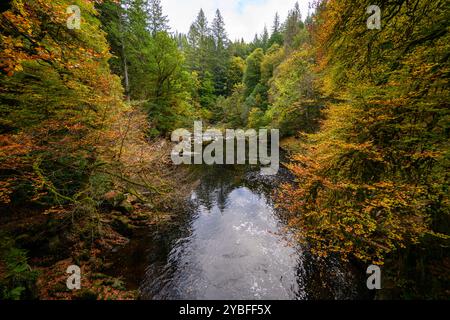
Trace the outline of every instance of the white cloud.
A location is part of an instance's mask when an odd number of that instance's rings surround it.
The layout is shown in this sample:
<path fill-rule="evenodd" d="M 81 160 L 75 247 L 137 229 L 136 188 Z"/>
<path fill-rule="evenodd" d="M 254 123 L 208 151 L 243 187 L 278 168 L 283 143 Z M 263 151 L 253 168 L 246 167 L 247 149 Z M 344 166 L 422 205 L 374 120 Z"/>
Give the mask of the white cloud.
<path fill-rule="evenodd" d="M 273 23 L 273 19 L 276 12 L 280 14 L 282 21 L 286 18 L 288 11 L 294 7 L 296 0 L 183 0 L 162 0 L 163 9 L 165 14 L 169 17 L 172 30 L 184 33 L 188 32 L 190 26 L 195 19 L 200 9 L 204 10 L 210 23 L 213 19 L 216 9 L 220 9 L 225 21 L 228 34 L 231 40 L 243 38 L 247 41 L 253 40 L 255 33 L 261 34 L 265 24 L 270 29 Z M 312 0 L 298 0 L 301 10 L 304 19 L 308 13 L 308 3 Z"/>

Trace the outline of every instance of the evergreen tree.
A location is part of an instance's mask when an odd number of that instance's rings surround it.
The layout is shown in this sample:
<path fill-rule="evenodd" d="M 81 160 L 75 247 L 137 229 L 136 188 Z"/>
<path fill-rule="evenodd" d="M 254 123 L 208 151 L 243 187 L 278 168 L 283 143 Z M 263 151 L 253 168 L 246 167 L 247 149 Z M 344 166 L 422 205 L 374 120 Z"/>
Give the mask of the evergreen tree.
<path fill-rule="evenodd" d="M 213 74 L 214 74 L 213 65 L 215 53 L 215 45 L 211 30 L 208 25 L 208 22 L 203 10 L 201 9 L 196 19 L 190 28 L 188 35 L 188 50 L 187 48 L 188 65 L 191 71 L 195 72 L 198 78 L 201 104 L 204 108 L 210 109 L 214 100 L 214 94 L 215 88 Z"/>
<path fill-rule="evenodd" d="M 257 48 L 247 59 L 246 62 L 247 66 L 245 72 L 243 81 L 245 85 L 245 96 L 248 97 L 253 91 L 260 81 L 261 79 L 261 63 L 264 57 L 264 53 L 261 48 Z"/>
<path fill-rule="evenodd" d="M 230 43 L 228 50 L 229 51 L 231 56 L 235 56 L 244 59 L 248 56 L 251 51 L 251 49 L 249 45 L 243 39 Z"/>
<path fill-rule="evenodd" d="M 152 35 L 155 36 L 157 32 L 162 32 L 162 31 L 166 32 L 170 30 L 168 18 L 163 12 L 161 4 L 161 0 L 148 0 L 147 6 L 148 14 L 148 27 Z"/>
<path fill-rule="evenodd" d="M 225 23 L 221 14 L 220 10 L 217 10 L 216 13 L 215 17 L 213 21 L 211 30 L 215 45 L 216 51 L 222 51 L 227 47 L 228 43 L 228 37 L 225 28 Z"/>
<path fill-rule="evenodd" d="M 199 75 L 202 80 L 206 72 L 210 70 L 211 64 L 210 58 L 214 43 L 211 35 L 211 31 L 208 25 L 208 22 L 203 10 L 201 9 L 196 19 L 190 28 L 188 35 L 188 41 L 189 45 L 188 54 L 188 59 L 190 66 L 191 70 L 196 71 Z"/>
<path fill-rule="evenodd" d="M 277 12 L 275 16 L 273 25 L 272 30 L 272 34 L 269 40 L 268 46 L 269 48 L 274 44 L 283 45 L 283 36 L 281 30 L 281 23 L 280 18 L 278 12 Z"/>
<path fill-rule="evenodd" d="M 219 10 L 217 10 L 215 17 L 213 21 L 211 30 L 215 46 L 212 59 L 212 67 L 214 78 L 215 95 L 225 95 L 227 92 L 227 72 L 229 56 L 228 52 L 226 49 L 228 45 L 228 39 L 223 18 Z"/>
<path fill-rule="evenodd" d="M 263 44 L 261 39 L 260 39 L 258 34 L 256 33 L 252 42 L 250 45 L 252 52 L 258 48 L 263 48 Z"/>
<path fill-rule="evenodd" d="M 243 81 L 243 76 L 245 68 L 245 62 L 241 57 L 235 56 L 230 59 L 230 60 L 228 64 L 229 66 L 227 72 L 227 95 L 231 94 L 235 87 Z"/>
<path fill-rule="evenodd" d="M 293 47 L 294 45 L 295 39 L 297 36 L 300 30 L 304 27 L 301 18 L 301 14 L 298 2 L 297 1 L 293 10 L 289 11 L 288 16 L 284 25 L 284 43 L 285 45 L 288 49 Z"/>
<path fill-rule="evenodd" d="M 128 0 L 122 0 L 121 3 L 110 2 L 100 5 L 102 21 L 106 22 L 105 30 L 111 43 L 111 49 L 117 58 L 111 62 L 112 66 L 117 66 L 113 70 L 122 76 L 127 95 L 131 100 L 145 101 L 144 106 L 147 110 L 153 126 L 153 134 L 164 134 L 179 122 L 180 116 L 189 111 L 190 105 L 188 92 L 190 92 L 190 81 L 184 72 L 184 59 L 179 49 L 180 45 L 176 38 L 171 38 L 167 32 L 166 18 L 162 15 L 160 1 Z M 183 36 L 178 40 L 183 42 Z"/>
<path fill-rule="evenodd" d="M 276 12 L 274 19 L 272 30 L 272 33 L 277 33 L 281 32 L 281 23 L 280 18 L 278 12 Z"/>
<path fill-rule="evenodd" d="M 265 52 L 268 48 L 269 42 L 269 35 L 268 30 L 266 24 L 264 27 L 263 33 L 261 37 L 262 47 L 264 50 Z"/>
<path fill-rule="evenodd" d="M 100 19 L 104 30 L 107 34 L 107 39 L 111 48 L 110 50 L 113 56 L 109 61 L 111 69 L 115 74 L 122 76 L 126 96 L 129 101 L 130 97 L 130 88 L 128 66 L 127 48 L 129 44 L 125 34 L 125 25 L 124 21 L 126 17 L 126 11 L 125 9 L 126 1 L 123 0 L 119 3 L 108 1 L 98 5 L 98 7 L 100 14 Z"/>

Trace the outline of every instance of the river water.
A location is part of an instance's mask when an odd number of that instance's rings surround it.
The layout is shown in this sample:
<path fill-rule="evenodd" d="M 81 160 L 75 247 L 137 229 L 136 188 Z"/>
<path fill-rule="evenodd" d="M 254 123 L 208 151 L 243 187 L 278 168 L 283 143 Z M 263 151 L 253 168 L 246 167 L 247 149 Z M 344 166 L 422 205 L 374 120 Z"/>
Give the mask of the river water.
<path fill-rule="evenodd" d="M 273 193 L 282 181 L 289 179 L 286 170 L 281 169 L 278 176 L 269 177 L 260 175 L 259 168 L 247 166 L 202 166 L 196 168 L 194 174 L 200 181 L 186 203 L 184 218 L 170 231 L 152 238 L 142 237 L 122 253 L 122 266 L 127 274 L 138 283 L 142 299 L 190 299 L 194 300 L 211 299 L 237 300 L 318 299 L 352 299 L 364 297 L 365 280 L 354 270 L 332 258 L 319 260 L 308 253 L 307 249 L 294 241 L 281 212 L 274 206 Z"/>

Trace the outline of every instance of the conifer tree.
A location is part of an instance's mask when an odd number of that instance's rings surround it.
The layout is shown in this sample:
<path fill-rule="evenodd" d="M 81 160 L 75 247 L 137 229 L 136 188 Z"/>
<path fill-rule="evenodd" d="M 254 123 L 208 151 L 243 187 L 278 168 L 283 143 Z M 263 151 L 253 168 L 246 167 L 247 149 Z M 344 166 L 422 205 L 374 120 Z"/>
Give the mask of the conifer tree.
<path fill-rule="evenodd" d="M 303 29 L 303 23 L 301 19 L 301 14 L 298 2 L 296 2 L 295 6 L 290 12 L 289 10 L 288 16 L 284 25 L 284 42 L 285 46 L 289 49 L 293 47 L 294 45 L 295 39 L 299 32 L 302 27 Z"/>
<path fill-rule="evenodd" d="M 268 49 L 269 39 L 269 35 L 268 30 L 266 24 L 264 27 L 263 33 L 261 37 L 262 47 L 265 51 Z"/>
<path fill-rule="evenodd" d="M 217 9 L 215 17 L 213 21 L 211 30 L 214 43 L 214 49 L 212 57 L 212 69 L 214 78 L 215 95 L 226 95 L 227 91 L 227 71 L 229 59 L 228 49 L 227 51 L 229 40 L 225 28 L 225 23 L 222 16 L 220 11 Z"/>
<path fill-rule="evenodd" d="M 272 30 L 272 34 L 269 40 L 268 47 L 270 47 L 274 44 L 283 45 L 283 36 L 281 30 L 281 23 L 280 18 L 278 12 L 277 12 L 275 16 L 273 25 Z"/>
<path fill-rule="evenodd" d="M 168 16 L 163 14 L 163 8 L 162 10 L 161 0 L 148 0 L 147 6 L 148 14 L 148 27 L 151 32 L 152 36 L 155 36 L 157 32 L 166 32 L 170 30 Z"/>

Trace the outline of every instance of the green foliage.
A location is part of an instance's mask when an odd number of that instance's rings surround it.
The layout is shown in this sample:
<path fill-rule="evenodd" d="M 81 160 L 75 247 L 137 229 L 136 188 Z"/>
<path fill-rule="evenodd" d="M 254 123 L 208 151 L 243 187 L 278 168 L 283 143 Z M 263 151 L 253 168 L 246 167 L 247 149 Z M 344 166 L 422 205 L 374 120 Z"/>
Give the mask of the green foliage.
<path fill-rule="evenodd" d="M 219 98 L 217 101 L 217 108 L 222 110 L 224 122 L 229 125 L 235 127 L 240 127 L 245 126 L 247 121 L 248 109 L 244 102 L 244 92 L 245 88 L 243 84 L 238 84 L 233 91 L 232 95 L 226 99 L 224 98 Z"/>
<path fill-rule="evenodd" d="M 211 72 L 212 61 L 211 63 L 213 49 L 215 45 L 213 37 L 211 35 L 211 31 L 209 27 L 208 22 L 203 10 L 200 10 L 199 14 L 194 22 L 191 26 L 188 35 L 188 47 L 186 51 L 188 64 L 191 71 L 196 71 L 200 79 L 204 79 L 206 72 Z"/>
<path fill-rule="evenodd" d="M 190 105 L 190 94 L 186 90 L 191 82 L 189 78 L 190 74 L 184 71 L 183 66 L 183 56 L 178 50 L 176 42 L 166 32 L 159 32 L 151 39 L 148 50 L 148 61 L 145 71 L 147 79 L 146 83 L 150 91 L 147 96 L 147 101 L 144 106 L 148 111 L 151 122 L 156 129 L 163 133 L 169 133 L 183 120 L 190 118 L 192 109 Z"/>
<path fill-rule="evenodd" d="M 229 67 L 227 71 L 227 88 L 229 91 L 229 95 L 232 92 L 236 85 L 242 83 L 243 79 L 244 72 L 246 65 L 244 60 L 240 57 L 232 57 L 229 63 Z"/>
<path fill-rule="evenodd" d="M 163 14 L 160 1 L 154 0 L 148 2 L 140 0 L 124 1 L 120 4 L 108 2 L 101 6 L 103 19 L 109 39 L 113 43 L 112 48 L 118 55 L 119 61 L 112 61 L 112 66 L 116 72 L 123 76 L 125 88 L 131 99 L 140 101 L 148 112 L 151 125 L 151 136 L 168 134 L 179 125 L 195 117 L 195 81 L 187 70 L 185 63 L 185 57 L 179 49 L 177 41 L 168 34 L 167 17 Z M 202 79 L 202 86 L 208 86 L 209 84 Z"/>
<path fill-rule="evenodd" d="M 156 36 L 157 33 L 163 32 L 167 32 L 170 30 L 168 18 L 167 16 L 163 14 L 162 6 L 161 4 L 161 0 L 148 0 L 147 8 L 148 12 L 149 19 L 148 23 L 150 32 L 151 32 L 152 36 Z"/>
<path fill-rule="evenodd" d="M 215 95 L 219 96 L 220 95 L 225 96 L 229 91 L 227 85 L 227 71 L 228 67 L 227 63 L 229 60 L 229 54 L 226 49 L 229 41 L 227 35 L 225 28 L 225 23 L 221 14 L 219 10 L 216 10 L 216 15 L 213 21 L 211 30 L 214 43 L 214 50 L 212 56 L 212 70 L 214 77 L 214 81 Z"/>
<path fill-rule="evenodd" d="M 261 83 L 266 86 L 269 86 L 274 74 L 275 69 L 282 63 L 285 57 L 285 52 L 283 47 L 282 49 L 279 45 L 275 44 L 270 48 L 269 48 L 261 64 Z"/>
<path fill-rule="evenodd" d="M 269 100 L 272 103 L 269 110 L 266 115 L 270 122 L 272 127 L 276 128 L 280 128 L 283 135 L 294 135 L 297 131 L 308 132 L 312 132 L 317 124 L 321 109 L 314 86 L 314 75 L 311 69 L 312 67 L 308 61 L 308 52 L 304 51 L 297 51 L 284 60 L 277 68 L 273 77 L 270 81 Z"/>
<path fill-rule="evenodd" d="M 275 44 L 282 46 L 284 42 L 283 36 L 281 28 L 281 23 L 280 18 L 278 13 L 276 13 L 272 29 L 272 33 L 270 38 L 268 42 L 268 46 L 269 48 L 273 46 Z"/>
<path fill-rule="evenodd" d="M 295 5 L 294 9 L 289 12 L 286 21 L 284 25 L 284 46 L 290 50 L 295 47 L 295 40 L 300 30 L 304 28 L 303 23 L 301 19 L 301 14 L 298 2 Z"/>
<path fill-rule="evenodd" d="M 251 47 L 249 44 L 245 43 L 246 42 L 243 39 L 236 41 L 229 44 L 228 50 L 229 50 L 231 56 L 239 57 L 245 61 L 246 57 L 252 52 Z"/>
<path fill-rule="evenodd" d="M 258 83 L 251 94 L 245 101 L 246 105 L 247 105 L 248 109 L 254 108 L 258 108 L 265 111 L 267 109 L 268 103 L 268 88 L 260 83 Z"/>
<path fill-rule="evenodd" d="M 211 73 L 207 71 L 200 80 L 199 94 L 200 98 L 200 102 L 201 106 L 208 110 L 212 110 L 211 109 L 214 104 L 215 100 L 214 90 L 215 92 L 213 77 Z"/>
<path fill-rule="evenodd" d="M 28 260 L 26 251 L 16 248 L 13 240 L 3 235 L 0 235 L 0 268 L 4 266 L 4 272 L 0 276 L 0 299 L 5 300 L 10 300 L 31 299 L 36 298 L 35 283 L 38 275 L 37 271 L 33 271 L 28 264 Z"/>
<path fill-rule="evenodd" d="M 258 48 L 247 58 L 246 63 L 246 67 L 244 75 L 243 82 L 246 87 L 244 96 L 248 97 L 253 92 L 255 88 L 259 83 L 261 79 L 261 64 L 264 57 L 264 51 L 260 48 Z"/>
<path fill-rule="evenodd" d="M 258 108 L 252 108 L 249 113 L 248 118 L 248 122 L 247 126 L 250 128 L 263 128 L 267 127 L 269 123 L 269 119 L 266 118 L 265 112 Z"/>

